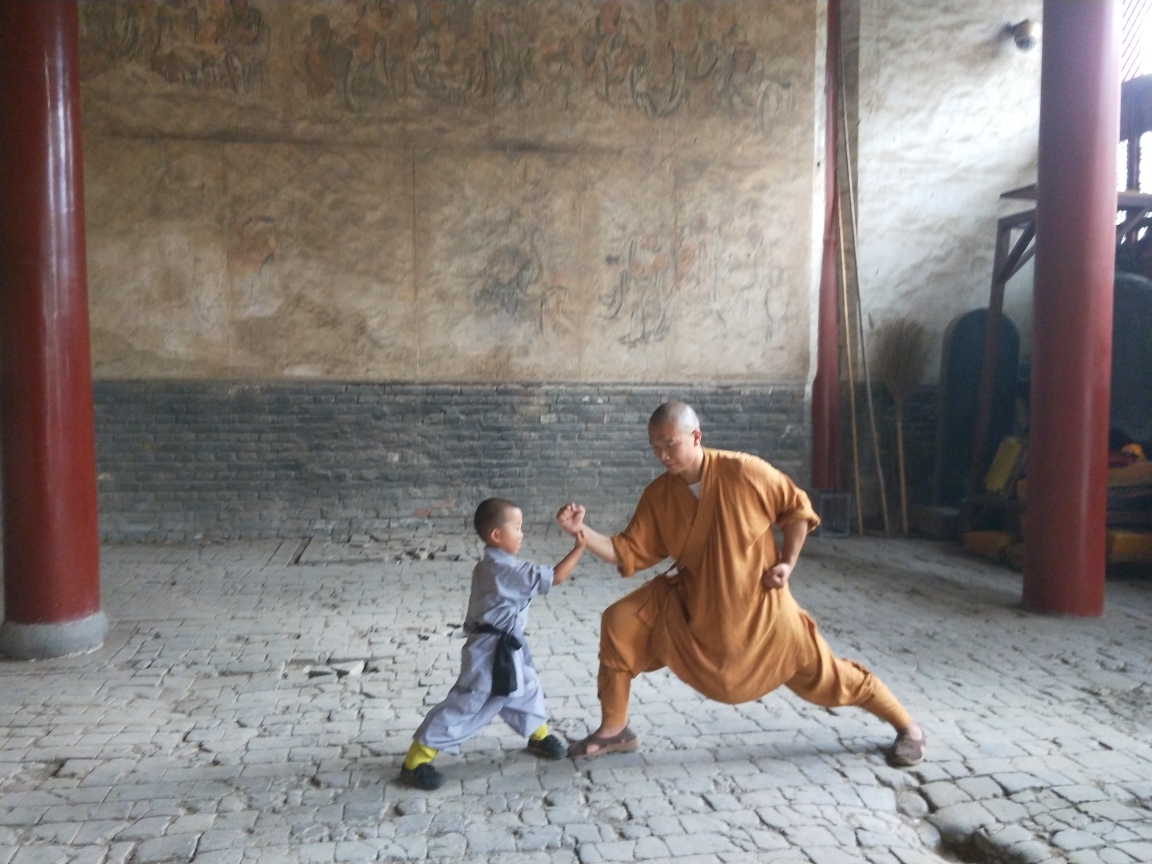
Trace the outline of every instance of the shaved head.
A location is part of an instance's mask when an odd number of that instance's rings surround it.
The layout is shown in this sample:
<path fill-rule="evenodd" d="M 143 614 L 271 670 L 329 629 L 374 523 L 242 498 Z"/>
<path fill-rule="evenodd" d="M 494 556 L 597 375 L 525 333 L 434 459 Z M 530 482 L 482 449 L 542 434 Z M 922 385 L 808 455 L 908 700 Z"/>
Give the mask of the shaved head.
<path fill-rule="evenodd" d="M 679 401 L 669 401 L 659 406 L 650 417 L 648 428 L 653 429 L 673 422 L 679 432 L 689 432 L 700 430 L 700 424 L 696 413 L 689 404 Z"/>

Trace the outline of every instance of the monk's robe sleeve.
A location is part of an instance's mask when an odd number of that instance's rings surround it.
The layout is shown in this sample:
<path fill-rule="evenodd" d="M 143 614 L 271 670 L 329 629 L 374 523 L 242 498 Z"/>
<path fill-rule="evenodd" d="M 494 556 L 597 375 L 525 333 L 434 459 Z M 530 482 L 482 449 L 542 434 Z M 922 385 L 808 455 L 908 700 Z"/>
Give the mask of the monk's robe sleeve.
<path fill-rule="evenodd" d="M 763 497 L 765 509 L 775 523 L 781 527 L 800 521 L 807 521 L 809 533 L 820 525 L 820 519 L 812 508 L 809 498 L 787 475 L 768 464 L 762 462 L 757 466 L 755 482 Z"/>
<path fill-rule="evenodd" d="M 662 539 L 657 522 L 653 489 L 650 487 L 645 489 L 629 524 L 622 533 L 612 536 L 611 540 L 616 553 L 618 570 L 622 576 L 629 577 L 638 571 L 652 566 L 667 558 L 669 554 Z"/>

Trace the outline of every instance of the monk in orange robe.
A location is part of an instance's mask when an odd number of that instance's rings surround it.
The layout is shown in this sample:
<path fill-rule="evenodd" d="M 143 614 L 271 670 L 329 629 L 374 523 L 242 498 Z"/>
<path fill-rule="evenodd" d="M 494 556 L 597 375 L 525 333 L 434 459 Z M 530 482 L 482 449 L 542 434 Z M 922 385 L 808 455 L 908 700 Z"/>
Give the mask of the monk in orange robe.
<path fill-rule="evenodd" d="M 571 749 L 573 756 L 634 750 L 640 739 L 626 726 L 632 677 L 666 667 L 705 697 L 730 704 L 756 700 L 783 684 L 805 700 L 825 707 L 859 705 L 892 725 L 898 734 L 889 756 L 896 765 L 914 765 L 922 760 L 926 743 L 924 733 L 881 681 L 858 662 L 837 658 L 789 591 L 788 582 L 807 534 L 820 523 L 806 496 L 787 476 L 753 455 L 703 448 L 698 417 L 685 402 L 668 402 L 656 410 L 648 424 L 651 447 L 667 471 L 646 487 L 628 527 L 610 538 L 583 524 L 584 507 L 567 503 L 556 516 L 559 526 L 571 534 L 584 530 L 588 549 L 627 576 L 672 557 L 675 571 L 655 577 L 606 609 L 602 616 L 598 694 L 602 709 L 601 727 Z M 783 531 L 783 546 L 778 551 L 771 528 L 774 523 Z"/>

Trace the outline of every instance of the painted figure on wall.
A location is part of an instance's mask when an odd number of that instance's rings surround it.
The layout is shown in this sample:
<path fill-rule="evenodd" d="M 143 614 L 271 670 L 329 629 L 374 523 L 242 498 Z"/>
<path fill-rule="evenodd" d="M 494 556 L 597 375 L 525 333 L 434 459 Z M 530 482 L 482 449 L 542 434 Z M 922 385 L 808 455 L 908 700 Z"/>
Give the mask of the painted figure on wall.
<path fill-rule="evenodd" d="M 110 70 L 139 55 L 141 48 L 141 17 L 135 4 L 123 3 L 98 3 L 85 5 L 79 21 L 80 61 L 80 78 L 88 78 Z"/>
<path fill-rule="evenodd" d="M 605 318 L 627 322 L 627 331 L 618 341 L 630 347 L 662 341 L 668 333 L 671 322 L 671 307 L 675 286 L 672 263 L 673 257 L 668 248 L 666 239 L 654 234 L 640 237 L 632 237 L 626 242 L 624 254 L 619 261 L 620 272 L 612 293 L 601 298 Z"/>
<path fill-rule="evenodd" d="M 563 282 L 563 277 L 559 274 L 553 274 L 548 285 L 541 293 L 539 301 L 539 317 L 537 325 L 538 335 L 545 336 L 556 334 L 570 334 L 576 332 L 576 328 L 571 307 L 571 292 Z"/>
<path fill-rule="evenodd" d="M 599 298 L 603 317 L 627 327 L 617 340 L 631 348 L 664 340 L 679 321 L 693 327 L 707 325 L 725 331 L 746 326 L 751 322 L 763 322 L 763 343 L 771 345 L 790 310 L 791 290 L 784 267 L 772 262 L 763 227 L 758 221 L 743 221 L 728 213 L 716 219 L 700 210 L 671 237 L 655 234 L 628 237 L 621 255 L 608 256 L 613 289 Z"/>
<path fill-rule="evenodd" d="M 675 46 L 684 68 L 688 90 L 690 94 L 695 83 L 707 80 L 715 69 L 719 55 L 719 44 L 708 32 L 702 20 L 700 6 L 693 2 L 684 2 L 677 7 L 681 17 L 680 26 L 676 33 Z"/>
<path fill-rule="evenodd" d="M 533 240 L 529 239 L 525 244 L 501 246 L 490 254 L 480 280 L 483 286 L 474 294 L 474 302 L 478 309 L 490 312 L 502 312 L 510 316 L 516 316 L 526 308 L 530 291 L 540 278 L 542 271 L 540 259 Z"/>
<path fill-rule="evenodd" d="M 786 77 L 774 77 L 768 74 L 763 53 L 750 42 L 739 37 L 735 26 L 726 37 L 731 44 L 721 54 L 712 77 L 716 104 L 731 116 L 752 118 L 760 132 L 768 132 L 777 115 L 793 111 L 796 107 L 791 80 Z"/>
<path fill-rule="evenodd" d="M 596 17 L 586 23 L 577 37 L 569 60 L 581 73 L 585 83 L 594 86 L 598 97 L 612 106 L 631 103 L 628 87 L 633 69 L 641 64 L 644 58 L 643 28 L 633 16 L 626 15 L 619 0 L 608 0 L 602 4 Z"/>
<path fill-rule="evenodd" d="M 685 94 L 686 68 L 677 47 L 671 25 L 669 0 L 657 0 L 654 6 L 655 27 L 642 61 L 630 70 L 629 82 L 632 99 L 635 105 L 651 117 L 663 117 L 674 113 L 678 109 Z"/>
<path fill-rule="evenodd" d="M 194 3 L 183 0 L 165 0 L 156 13 L 156 43 L 150 59 L 150 68 L 168 83 L 190 85 L 206 89 L 228 87 L 238 94 L 256 92 L 263 83 L 270 44 L 270 31 L 261 13 L 246 0 L 210 0 L 206 3 Z"/>
<path fill-rule="evenodd" d="M 286 297 L 277 265 L 280 246 L 279 232 L 275 220 L 268 216 L 253 216 L 243 219 L 236 229 L 228 259 L 228 269 L 234 290 L 236 314 L 244 318 L 266 318 L 275 315 L 283 305 Z"/>
<path fill-rule="evenodd" d="M 534 51 L 524 33 L 522 16 L 516 8 L 505 6 L 488 8 L 486 62 L 489 88 L 497 101 L 504 104 L 516 102 L 525 96 L 526 88 L 534 76 Z"/>
<path fill-rule="evenodd" d="M 473 302 L 478 311 L 490 315 L 503 315 L 526 323 L 531 322 L 538 336 L 573 333 L 577 329 L 572 319 L 571 293 L 562 274 L 553 271 L 545 277 L 546 268 L 537 246 L 537 233 L 533 232 L 522 242 L 501 245 L 490 253 L 483 269 L 476 279 L 479 286 L 473 293 Z"/>
<path fill-rule="evenodd" d="M 386 36 L 391 22 L 388 16 L 392 10 L 390 5 L 363 3 L 350 40 L 350 66 L 346 80 L 345 97 L 354 109 L 357 100 L 362 97 L 371 99 L 378 98 L 389 89 L 386 59 Z"/>
<path fill-rule="evenodd" d="M 676 260 L 676 282 L 684 293 L 686 306 L 697 311 L 701 321 L 709 321 L 723 326 L 727 325 L 721 300 L 722 273 L 717 253 L 722 243 L 718 227 L 710 224 L 708 214 L 699 211 L 679 233 Z"/>
<path fill-rule="evenodd" d="M 343 87 L 350 59 L 350 53 L 346 46 L 334 43 L 330 21 L 327 15 L 316 15 L 311 18 L 309 35 L 302 50 L 294 57 L 293 66 L 306 82 L 308 95 L 313 98 L 320 98 L 331 92 L 338 86 Z"/>
<path fill-rule="evenodd" d="M 420 35 L 412 54 L 412 70 L 417 88 L 426 94 L 457 102 L 484 95 L 487 90 L 486 67 L 483 50 L 473 32 L 475 9 L 472 3 L 459 0 L 430 0 L 418 6 Z"/>

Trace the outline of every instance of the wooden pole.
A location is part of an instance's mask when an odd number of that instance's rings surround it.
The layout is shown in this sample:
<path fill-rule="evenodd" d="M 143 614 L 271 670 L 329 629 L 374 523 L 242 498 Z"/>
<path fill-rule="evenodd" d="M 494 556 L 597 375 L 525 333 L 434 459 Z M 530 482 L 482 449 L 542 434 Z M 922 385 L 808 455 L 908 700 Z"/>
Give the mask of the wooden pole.
<path fill-rule="evenodd" d="M 903 432 L 903 399 L 895 400 L 895 414 L 897 441 L 897 450 L 900 490 L 901 518 L 902 535 L 907 536 L 909 530 L 904 449 Z"/>
<path fill-rule="evenodd" d="M 845 86 L 843 62 L 843 45 L 841 40 L 838 46 L 839 66 L 838 90 L 840 95 L 845 162 L 845 172 L 847 179 L 853 249 L 853 272 L 856 289 L 857 325 L 860 344 L 862 366 L 865 384 L 865 391 L 880 498 L 885 537 L 890 536 L 891 532 L 883 467 L 881 459 L 864 328 L 856 254 L 857 248 L 857 223 L 847 109 L 846 101 L 843 97 Z M 845 247 L 841 238 L 842 256 Z"/>
<path fill-rule="evenodd" d="M 852 457 L 857 529 L 860 536 L 864 535 L 862 511 L 858 435 L 858 426 L 856 401 L 854 364 L 851 333 L 851 321 L 849 308 L 845 250 L 843 232 L 843 215 L 838 194 L 836 208 L 839 229 L 837 233 L 841 275 L 841 293 L 844 321 L 845 349 L 849 389 L 851 437 L 852 441 Z"/>

